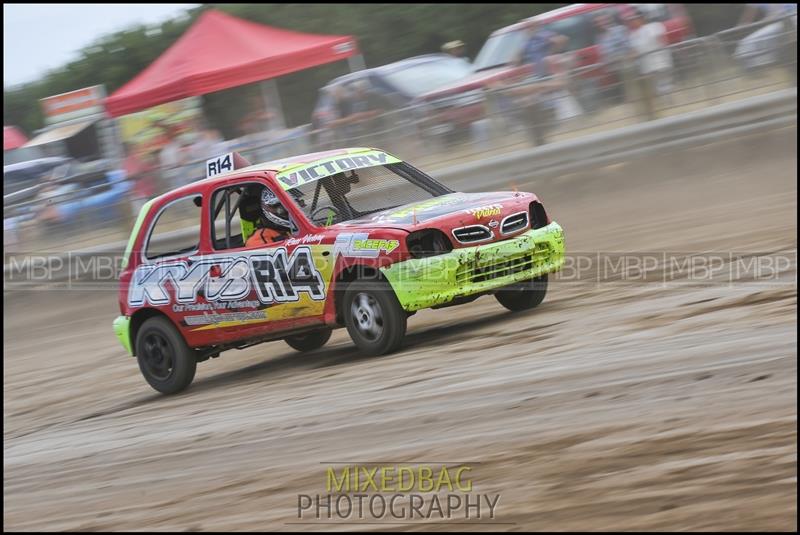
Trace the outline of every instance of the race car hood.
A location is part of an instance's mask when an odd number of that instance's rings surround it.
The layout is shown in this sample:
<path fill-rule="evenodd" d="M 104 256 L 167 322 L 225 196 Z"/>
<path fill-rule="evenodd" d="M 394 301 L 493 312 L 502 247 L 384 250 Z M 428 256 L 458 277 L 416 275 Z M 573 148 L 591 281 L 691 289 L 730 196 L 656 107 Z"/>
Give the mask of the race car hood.
<path fill-rule="evenodd" d="M 380 211 L 358 219 L 335 225 L 341 229 L 353 227 L 362 228 L 392 228 L 412 231 L 424 228 L 441 228 L 445 230 L 476 223 L 487 224 L 494 220 L 498 222 L 508 215 L 527 210 L 530 202 L 536 198 L 531 193 L 514 192 L 461 193 L 457 192 Z"/>

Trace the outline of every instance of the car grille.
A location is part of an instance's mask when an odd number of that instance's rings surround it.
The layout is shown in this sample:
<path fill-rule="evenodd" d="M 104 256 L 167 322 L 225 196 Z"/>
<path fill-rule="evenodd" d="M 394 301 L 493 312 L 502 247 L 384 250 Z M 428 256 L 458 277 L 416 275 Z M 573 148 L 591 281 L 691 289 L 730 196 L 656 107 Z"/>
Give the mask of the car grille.
<path fill-rule="evenodd" d="M 456 240 L 462 243 L 472 243 L 486 241 L 492 239 L 493 235 L 489 228 L 482 225 L 472 225 L 452 230 Z"/>
<path fill-rule="evenodd" d="M 538 243 L 533 253 L 512 257 L 499 258 L 494 262 L 476 265 L 472 264 L 461 266 L 456 273 L 457 284 L 469 283 L 477 283 L 503 277 L 530 270 L 546 262 L 551 255 L 551 249 L 549 243 Z"/>
<path fill-rule="evenodd" d="M 528 227 L 528 212 L 519 212 L 514 214 L 510 215 L 503 219 L 500 227 L 501 229 L 501 234 L 505 235 L 513 233 Z"/>

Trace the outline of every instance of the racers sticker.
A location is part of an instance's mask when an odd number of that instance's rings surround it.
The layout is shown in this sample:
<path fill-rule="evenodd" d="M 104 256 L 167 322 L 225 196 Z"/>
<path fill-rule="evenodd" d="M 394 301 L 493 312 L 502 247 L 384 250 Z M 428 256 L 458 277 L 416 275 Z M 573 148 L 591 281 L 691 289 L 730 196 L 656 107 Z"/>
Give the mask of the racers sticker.
<path fill-rule="evenodd" d="M 500 216 L 502 209 L 502 205 L 498 204 L 491 204 L 493 205 L 482 206 L 465 210 L 468 213 L 472 215 L 477 219 L 481 219 L 485 217 L 496 216 Z"/>
<path fill-rule="evenodd" d="M 337 236 L 333 250 L 334 259 L 340 254 L 350 257 L 364 257 L 375 258 L 379 256 L 382 252 L 388 254 L 395 250 L 399 245 L 399 240 L 373 239 L 369 239 L 369 233 L 345 233 Z"/>
<path fill-rule="evenodd" d="M 324 234 L 309 234 L 299 238 L 290 238 L 286 240 L 286 244 L 290 246 L 294 245 L 303 244 L 320 244 L 324 238 Z"/>
<path fill-rule="evenodd" d="M 288 190 L 316 180 L 342 172 L 381 165 L 400 163 L 399 159 L 380 151 L 370 151 L 359 154 L 338 156 L 318 161 L 300 168 L 294 168 L 290 171 L 285 171 L 276 175 L 283 188 Z"/>
<path fill-rule="evenodd" d="M 167 286 L 171 285 L 174 290 L 174 301 L 179 304 L 195 304 L 201 293 L 208 302 L 238 300 L 245 299 L 254 289 L 260 303 L 266 304 L 298 301 L 304 292 L 313 300 L 320 301 L 325 299 L 326 289 L 324 279 L 315 265 L 310 247 L 300 246 L 289 256 L 285 247 L 266 252 L 261 251 L 248 256 L 226 257 L 206 257 L 193 262 L 179 261 L 156 265 L 143 265 L 136 269 L 128 293 L 128 301 L 131 306 L 154 305 L 166 305 L 173 301 Z M 212 268 L 218 268 L 219 276 L 211 276 Z"/>
<path fill-rule="evenodd" d="M 259 300 L 264 303 L 298 301 L 300 293 L 305 292 L 314 300 L 323 300 L 325 296 L 325 286 L 322 277 L 315 267 L 310 250 L 306 247 L 300 247 L 287 259 L 285 248 L 281 248 L 267 254 L 261 254 L 250 257 L 250 266 Z"/>
<path fill-rule="evenodd" d="M 186 316 L 184 320 L 188 326 L 214 325 L 222 323 L 233 322 L 263 321 L 266 317 L 263 311 L 251 311 L 253 312 L 209 313 L 205 313 L 200 315 Z"/>

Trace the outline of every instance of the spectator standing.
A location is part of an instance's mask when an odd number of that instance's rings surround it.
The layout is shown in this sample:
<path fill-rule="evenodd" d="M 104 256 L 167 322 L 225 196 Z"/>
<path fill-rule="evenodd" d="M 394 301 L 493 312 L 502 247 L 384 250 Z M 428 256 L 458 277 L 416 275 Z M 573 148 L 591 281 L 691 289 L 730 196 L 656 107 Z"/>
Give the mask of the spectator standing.
<path fill-rule="evenodd" d="M 455 41 L 450 41 L 441 46 L 442 52 L 451 56 L 455 58 L 463 61 L 468 64 L 470 64 L 470 60 L 466 57 L 465 52 L 465 45 L 463 41 L 459 40 L 453 40 Z"/>
<path fill-rule="evenodd" d="M 527 25 L 527 39 L 517 63 L 529 65 L 531 69 L 531 75 L 526 86 L 512 89 L 509 93 L 519 97 L 520 111 L 526 128 L 534 144 L 538 146 L 547 143 L 547 135 L 555 125 L 558 101 L 557 93 L 566 87 L 566 78 L 562 63 L 554 55 L 566 45 L 567 39 L 543 28 L 540 21 L 533 19 Z"/>
<path fill-rule="evenodd" d="M 763 20 L 773 19 L 794 14 L 796 13 L 797 5 L 793 4 L 769 3 L 747 3 L 738 23 L 739 26 L 749 24 Z"/>
<path fill-rule="evenodd" d="M 746 25 L 758 22 L 768 22 L 775 19 L 775 27 L 771 24 L 764 24 L 741 40 L 736 52 L 736 56 L 742 56 L 745 67 L 749 69 L 770 63 L 776 60 L 787 69 L 789 76 L 796 86 L 796 56 L 797 52 L 796 23 L 797 4 L 747 3 L 738 24 L 738 26 Z M 764 52 L 758 53 L 759 48 Z"/>
<path fill-rule="evenodd" d="M 568 76 L 572 65 L 570 56 L 563 53 L 563 47 L 566 43 L 558 40 L 552 47 L 552 54 L 545 59 L 549 70 L 551 89 L 544 94 L 553 108 L 555 122 L 561 122 L 571 119 L 583 113 L 582 107 L 575 97 L 570 92 Z"/>
<path fill-rule="evenodd" d="M 18 222 L 18 217 L 4 217 L 4 230 L 3 241 L 4 253 L 6 247 L 13 247 L 20 243 L 20 234 L 19 232 L 20 226 Z"/>
<path fill-rule="evenodd" d="M 369 88 L 369 82 L 365 80 L 357 80 L 346 85 L 342 85 L 334 89 L 334 99 L 337 118 L 330 122 L 330 126 L 336 129 L 338 139 L 340 143 L 353 144 L 362 144 L 366 141 L 359 138 L 379 132 L 383 126 L 383 122 L 380 117 L 386 108 L 385 104 Z M 377 141 L 372 143 L 378 145 Z"/>
<path fill-rule="evenodd" d="M 381 117 L 386 111 L 388 107 L 386 102 L 370 87 L 370 83 L 366 80 L 359 80 L 353 84 L 352 99 L 353 110 L 357 115 L 357 135 L 362 136 L 366 136 L 372 134 L 379 134 L 384 128 L 384 122 Z"/>
<path fill-rule="evenodd" d="M 463 58 L 465 51 L 465 44 L 460 40 L 455 40 L 445 43 L 442 47 L 442 52 L 450 55 L 457 58 Z"/>
<path fill-rule="evenodd" d="M 132 145 L 128 143 L 124 143 L 123 146 L 126 156 L 123 162 L 123 169 L 126 173 L 126 177 L 131 178 L 139 174 L 144 164 L 142 158 L 142 150 L 140 149 L 140 145 Z"/>
<path fill-rule="evenodd" d="M 248 102 L 248 111 L 238 124 L 240 136 L 234 143 L 238 150 L 245 150 L 254 151 L 253 154 L 256 159 L 269 159 L 262 156 L 270 151 L 270 143 L 280 136 L 275 127 L 275 120 L 277 116 L 270 103 L 264 100 L 268 97 L 261 95 L 252 95 Z"/>
<path fill-rule="evenodd" d="M 172 126 L 167 129 L 168 142 L 161 150 L 159 154 L 159 161 L 161 168 L 161 175 L 164 182 L 172 188 L 177 187 L 183 184 L 181 174 L 181 167 L 188 163 L 189 155 L 182 142 L 177 128 Z"/>
<path fill-rule="evenodd" d="M 37 194 L 36 199 L 41 207 L 41 211 L 37 214 L 37 220 L 42 223 L 42 229 L 48 234 L 55 236 L 60 236 L 67 233 L 71 230 L 69 224 L 71 220 L 65 217 L 59 205 L 64 200 L 64 196 L 70 193 L 76 192 L 79 188 L 75 183 L 65 183 L 59 184 L 58 179 L 65 175 L 66 170 L 58 167 L 51 171 L 50 175 L 45 179 L 41 188 Z"/>
<path fill-rule="evenodd" d="M 520 53 L 517 63 L 530 65 L 533 70 L 533 74 L 539 76 L 546 76 L 548 72 L 548 66 L 545 60 L 551 54 L 554 47 L 561 49 L 566 44 L 567 38 L 544 28 L 541 21 L 535 19 L 531 19 L 526 26 L 526 42 Z"/>
<path fill-rule="evenodd" d="M 210 128 L 206 128 L 200 134 L 195 142 L 191 147 L 191 156 L 193 161 L 198 161 L 210 159 L 226 152 L 224 145 L 224 140 L 218 131 Z"/>
<path fill-rule="evenodd" d="M 274 129 L 274 123 L 277 115 L 273 109 L 271 102 L 267 102 L 265 95 L 252 95 L 250 98 L 250 107 L 251 111 L 247 119 L 253 123 L 248 128 L 249 132 L 260 133 L 268 132 Z"/>
<path fill-rule="evenodd" d="M 341 143 L 353 136 L 353 130 L 350 125 L 354 120 L 354 115 L 352 99 L 349 88 L 343 84 L 337 86 L 332 89 L 333 99 L 333 106 L 336 117 L 329 122 L 329 127 L 333 130 L 335 143 Z"/>
<path fill-rule="evenodd" d="M 595 23 L 599 33 L 597 41 L 600 59 L 605 65 L 606 70 L 612 78 L 612 85 L 608 93 L 617 102 L 624 102 L 625 88 L 624 82 L 626 78 L 625 74 L 626 62 L 630 49 L 629 33 L 627 28 L 619 23 L 611 16 L 606 14 L 595 17 Z"/>
<path fill-rule="evenodd" d="M 640 101 L 649 120 L 655 118 L 655 100 L 657 96 L 669 93 L 672 87 L 671 77 L 673 65 L 671 52 L 667 47 L 668 43 L 665 26 L 659 22 L 646 22 L 643 16 L 637 9 L 626 15 L 630 31 L 630 55 L 636 62 Z"/>
<path fill-rule="evenodd" d="M 156 175 L 156 164 L 155 159 L 152 154 L 146 151 L 143 146 L 139 145 L 134 147 L 125 159 L 123 166 L 129 181 L 132 183 L 130 191 L 132 213 L 134 218 L 145 202 L 157 194 L 159 190 Z"/>
<path fill-rule="evenodd" d="M 336 140 L 336 133 L 331 123 L 337 116 L 337 99 L 338 85 L 331 88 L 323 88 L 320 93 L 320 101 L 322 104 L 312 112 L 311 121 L 311 130 L 313 146 L 318 150 L 324 150 L 333 149 L 337 145 Z"/>

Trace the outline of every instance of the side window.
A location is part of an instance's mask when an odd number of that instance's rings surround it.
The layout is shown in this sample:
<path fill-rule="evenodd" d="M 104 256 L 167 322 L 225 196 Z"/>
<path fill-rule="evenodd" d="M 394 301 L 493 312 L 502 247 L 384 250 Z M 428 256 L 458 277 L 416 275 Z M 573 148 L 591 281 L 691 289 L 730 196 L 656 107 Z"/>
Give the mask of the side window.
<path fill-rule="evenodd" d="M 242 233 L 242 224 L 239 211 L 243 198 L 243 186 L 237 186 L 219 190 L 214 193 L 211 205 L 213 223 L 211 227 L 213 248 L 217 250 L 235 248 L 244 246 L 245 239 Z"/>
<path fill-rule="evenodd" d="M 265 225 L 262 216 L 261 195 L 266 186 L 259 183 L 247 183 L 220 189 L 214 192 L 210 206 L 211 228 L 211 240 L 214 250 L 223 250 L 244 247 L 251 236 Z M 286 237 L 297 235 L 298 229 L 294 221 L 284 207 L 284 216 L 290 223 L 291 229 L 286 231 Z M 303 203 L 302 198 L 297 201 Z"/>
<path fill-rule="evenodd" d="M 199 233 L 201 196 L 197 195 L 179 199 L 166 205 L 156 217 L 145 248 L 145 257 L 149 260 L 190 253 L 198 249 L 199 245 Z"/>
<path fill-rule="evenodd" d="M 599 17 L 608 16 L 614 24 L 625 26 L 624 17 L 624 6 L 620 6 L 604 8 L 595 10 L 588 14 L 588 19 L 589 25 L 588 29 L 589 35 L 589 45 L 597 45 L 601 34 L 596 22 Z"/>
<path fill-rule="evenodd" d="M 319 99 L 312 113 L 312 120 L 315 121 L 315 126 L 321 127 L 323 122 L 330 114 L 334 113 L 334 101 L 331 86 L 326 86 L 321 89 L 319 93 Z"/>
<path fill-rule="evenodd" d="M 554 21 L 546 25 L 547 29 L 556 33 L 563 35 L 568 38 L 565 51 L 572 51 L 584 48 L 590 46 L 593 41 L 592 29 L 589 17 L 583 14 L 580 14 L 563 19 Z"/>
<path fill-rule="evenodd" d="M 647 22 L 663 22 L 670 19 L 670 15 L 668 7 L 666 4 L 633 4 L 638 9 L 644 13 L 647 20 Z"/>

